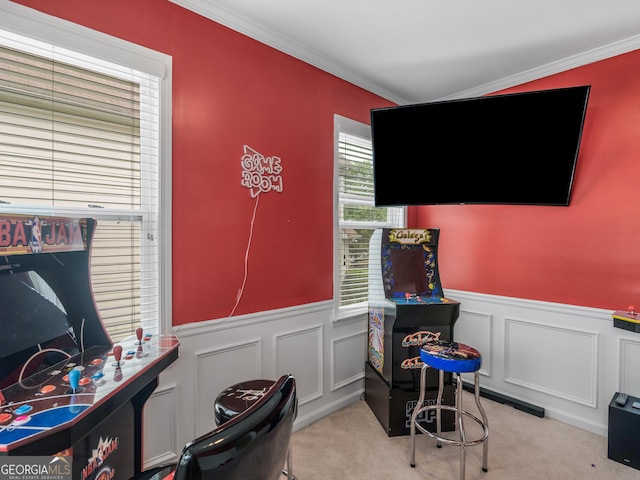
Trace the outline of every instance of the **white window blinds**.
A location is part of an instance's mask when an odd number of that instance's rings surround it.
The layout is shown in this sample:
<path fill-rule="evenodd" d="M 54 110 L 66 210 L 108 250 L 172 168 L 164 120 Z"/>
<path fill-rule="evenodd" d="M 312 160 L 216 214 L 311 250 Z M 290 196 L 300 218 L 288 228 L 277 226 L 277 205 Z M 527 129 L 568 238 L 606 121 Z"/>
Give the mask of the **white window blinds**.
<path fill-rule="evenodd" d="M 98 220 L 92 253 L 91 280 L 97 305 L 106 327 L 114 341 L 133 333 L 139 325 L 151 333 L 158 333 L 158 248 L 157 244 L 158 212 L 158 130 L 159 78 L 8 33 L 0 33 L 0 210 L 10 213 L 20 213 L 91 217 Z"/>
<path fill-rule="evenodd" d="M 373 232 L 376 228 L 404 226 L 404 207 L 378 208 L 374 207 L 373 158 L 369 127 L 337 116 L 336 122 L 337 136 L 337 160 L 338 219 L 336 272 L 337 298 L 338 308 L 343 311 L 366 306 L 368 295 L 369 242 Z"/>

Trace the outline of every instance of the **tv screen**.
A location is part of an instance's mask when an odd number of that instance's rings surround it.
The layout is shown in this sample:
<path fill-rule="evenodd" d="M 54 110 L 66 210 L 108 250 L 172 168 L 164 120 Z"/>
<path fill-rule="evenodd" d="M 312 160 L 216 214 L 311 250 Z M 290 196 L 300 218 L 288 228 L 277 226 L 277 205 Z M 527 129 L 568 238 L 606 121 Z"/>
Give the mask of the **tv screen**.
<path fill-rule="evenodd" d="M 396 206 L 450 204 L 500 204 L 569 206 L 590 86 L 572 87 L 384 108 L 371 110 L 371 120 L 375 206 Z"/>

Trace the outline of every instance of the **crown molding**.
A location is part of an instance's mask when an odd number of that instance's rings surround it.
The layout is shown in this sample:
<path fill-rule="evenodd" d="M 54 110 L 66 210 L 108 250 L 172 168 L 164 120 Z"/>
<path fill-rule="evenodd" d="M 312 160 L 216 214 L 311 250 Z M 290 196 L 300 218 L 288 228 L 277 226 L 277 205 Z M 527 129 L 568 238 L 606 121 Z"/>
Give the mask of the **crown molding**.
<path fill-rule="evenodd" d="M 324 71 L 397 104 L 415 103 L 392 92 L 351 71 L 347 66 L 321 56 L 300 44 L 222 6 L 194 0 L 168 0 L 173 3 L 245 35 L 257 41 L 305 62 Z M 490 82 L 438 99 L 442 100 L 480 96 L 515 86 L 618 55 L 640 48 L 640 34 L 627 39 L 609 44 Z"/>
<path fill-rule="evenodd" d="M 640 48 L 640 34 L 623 40 L 599 47 L 556 61 L 491 82 L 442 98 L 442 100 L 480 96 L 536 80 L 599 61 L 636 50 Z"/>
<path fill-rule="evenodd" d="M 260 42 L 304 62 L 395 103 L 407 103 L 407 100 L 388 90 L 355 73 L 347 66 L 329 59 L 309 49 L 303 45 L 272 30 L 268 29 L 246 17 L 239 15 L 227 8 L 219 5 L 213 5 L 209 2 L 204 2 L 188 0 L 168 0 L 171 2 Z"/>

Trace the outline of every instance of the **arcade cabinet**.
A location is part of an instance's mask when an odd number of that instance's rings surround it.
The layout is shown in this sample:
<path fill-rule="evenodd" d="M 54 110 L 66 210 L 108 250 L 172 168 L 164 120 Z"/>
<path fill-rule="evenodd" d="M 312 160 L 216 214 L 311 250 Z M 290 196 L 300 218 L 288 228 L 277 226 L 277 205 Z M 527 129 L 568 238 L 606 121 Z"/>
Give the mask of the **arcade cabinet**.
<path fill-rule="evenodd" d="M 96 220 L 45 216 L 1 215 L 0 220 L 0 302 L 3 308 L 0 350 L 0 456 L 46 456 L 59 457 L 72 464 L 72 480 L 128 478 L 141 471 L 143 462 L 142 436 L 143 406 L 157 385 L 159 374 L 177 359 L 179 342 L 174 335 L 150 335 L 137 328 L 136 336 L 114 344 L 105 329 L 94 301 L 89 271 L 92 238 L 96 228 Z"/>
<path fill-rule="evenodd" d="M 431 339 L 453 340 L 454 325 L 459 316 L 459 302 L 445 298 L 440 281 L 437 253 L 439 229 L 379 229 L 374 232 L 370 241 L 369 258 L 368 358 L 365 367 L 365 396 L 368 404 L 389 436 L 405 435 L 409 434 L 411 415 L 419 397 L 421 361 L 419 348 Z M 427 371 L 427 402 L 434 403 L 437 395 L 438 371 Z M 446 374 L 446 384 L 442 403 L 453 405 L 454 395 L 451 374 Z M 443 412 L 442 431 L 450 431 L 455 429 L 453 412 Z M 425 418 L 420 421 L 426 428 L 435 427 L 435 418 Z"/>

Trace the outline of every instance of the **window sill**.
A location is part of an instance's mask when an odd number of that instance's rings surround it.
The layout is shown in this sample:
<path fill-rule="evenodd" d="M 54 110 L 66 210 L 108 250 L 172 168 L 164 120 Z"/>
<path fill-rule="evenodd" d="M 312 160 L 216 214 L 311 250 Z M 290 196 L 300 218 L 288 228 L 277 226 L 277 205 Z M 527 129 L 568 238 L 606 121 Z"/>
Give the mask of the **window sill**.
<path fill-rule="evenodd" d="M 368 304 L 361 304 L 356 306 L 348 307 L 343 307 L 337 310 L 334 314 L 333 323 L 340 323 L 344 322 L 357 320 L 366 319 L 368 315 Z"/>

